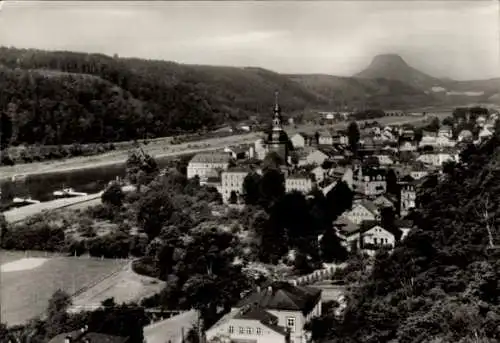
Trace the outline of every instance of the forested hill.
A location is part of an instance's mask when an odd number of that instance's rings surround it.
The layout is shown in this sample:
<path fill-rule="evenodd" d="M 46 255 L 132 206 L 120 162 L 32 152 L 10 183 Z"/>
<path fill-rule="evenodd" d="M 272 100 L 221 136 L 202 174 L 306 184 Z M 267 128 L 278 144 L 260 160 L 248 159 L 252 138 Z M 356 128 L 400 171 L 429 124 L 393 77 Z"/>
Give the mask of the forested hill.
<path fill-rule="evenodd" d="M 343 78 L 330 77 L 324 86 L 315 82 L 311 83 L 315 78 L 284 75 L 258 68 L 221 67 L 179 64 L 171 62 L 112 57 L 103 55 L 60 51 L 45 51 L 30 49 L 0 48 L 0 105 L 2 112 L 4 139 L 12 144 L 52 144 L 81 143 L 126 140 L 137 138 L 162 136 L 214 127 L 220 124 L 247 119 L 252 116 L 268 119 L 274 100 L 274 92 L 278 89 L 283 110 L 287 115 L 305 109 L 334 110 L 346 102 L 351 106 L 371 106 L 379 108 L 399 106 L 422 106 L 431 104 L 434 100 L 421 91 L 392 80 L 354 80 Z M 4 136 L 12 131 L 8 139 Z M 12 130 L 8 126 L 12 121 Z"/>
<path fill-rule="evenodd" d="M 443 342 L 498 342 L 500 338 L 500 231 L 500 133 L 498 124 L 495 136 L 481 147 L 470 147 L 463 152 L 461 164 L 453 166 L 449 165 L 442 180 L 431 177 L 417 197 L 423 207 L 416 216 L 418 226 L 400 246 L 396 247 L 392 255 L 379 256 L 371 274 L 367 274 L 363 286 L 352 295 L 343 321 L 336 321 L 333 315 L 327 315 L 321 323 L 323 329 L 315 332 L 322 337 L 327 330 L 325 342 L 391 342 L 396 343 Z M 488 249 L 490 243 L 488 228 L 492 231 L 492 242 L 499 249 Z"/>
<path fill-rule="evenodd" d="M 11 143 L 18 144 L 23 143 L 60 144 L 76 142 L 91 142 L 125 140 L 147 136 L 155 137 L 212 127 L 233 120 L 247 119 L 251 115 L 269 116 L 274 102 L 274 91 L 279 90 L 284 109 L 288 112 L 304 109 L 307 105 L 322 106 L 328 102 L 284 76 L 263 69 L 198 66 L 190 66 L 170 62 L 115 58 L 103 55 L 68 52 L 52 52 L 6 48 L 0 48 L 0 106 L 12 121 L 13 126 Z"/>

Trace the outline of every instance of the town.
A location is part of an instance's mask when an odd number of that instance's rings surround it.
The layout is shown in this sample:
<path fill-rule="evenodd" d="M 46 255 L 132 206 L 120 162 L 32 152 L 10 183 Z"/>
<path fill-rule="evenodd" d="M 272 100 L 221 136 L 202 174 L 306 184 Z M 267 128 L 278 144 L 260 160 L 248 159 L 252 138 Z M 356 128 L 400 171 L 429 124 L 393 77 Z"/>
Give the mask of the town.
<path fill-rule="evenodd" d="M 0 1 L 0 298 L 0 343 L 498 343 L 500 339 L 500 84 L 496 30 L 500 3 L 483 1 L 416 1 L 406 2 L 306 2 L 294 1 L 234 2 L 30 2 Z"/>

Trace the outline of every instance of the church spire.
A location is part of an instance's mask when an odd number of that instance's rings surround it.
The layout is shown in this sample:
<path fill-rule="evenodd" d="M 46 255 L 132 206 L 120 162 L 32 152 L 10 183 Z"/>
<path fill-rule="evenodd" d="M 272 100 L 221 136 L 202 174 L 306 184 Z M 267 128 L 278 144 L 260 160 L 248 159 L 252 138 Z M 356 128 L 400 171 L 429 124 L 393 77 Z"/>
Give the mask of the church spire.
<path fill-rule="evenodd" d="M 281 110 L 278 101 L 278 96 L 279 94 L 277 90 L 275 93 L 275 104 L 274 109 L 273 126 L 273 130 L 282 130 L 281 123 Z"/>

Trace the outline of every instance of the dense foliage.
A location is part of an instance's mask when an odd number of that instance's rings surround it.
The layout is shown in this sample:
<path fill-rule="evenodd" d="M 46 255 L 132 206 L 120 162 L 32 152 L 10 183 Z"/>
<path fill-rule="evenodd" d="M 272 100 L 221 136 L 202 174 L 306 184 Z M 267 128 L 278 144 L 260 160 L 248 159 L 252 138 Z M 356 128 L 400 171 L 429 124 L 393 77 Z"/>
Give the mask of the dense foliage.
<path fill-rule="evenodd" d="M 253 68 L 232 68 L 183 65 L 171 62 L 116 58 L 103 55 L 68 52 L 53 52 L 8 48 L 0 48 L 0 106 L 2 110 L 3 144 L 63 144 L 89 142 L 104 142 L 162 136 L 212 127 L 228 121 L 246 119 L 251 115 L 268 113 L 273 101 L 273 92 L 279 88 L 282 101 L 287 104 L 287 111 L 303 109 L 307 103 L 318 103 L 316 96 L 287 78 L 269 71 Z"/>
<path fill-rule="evenodd" d="M 497 231 L 500 211 L 500 132 L 497 127 L 495 137 L 480 146 L 470 146 L 461 154 L 461 162 L 448 169 L 442 178 L 432 177 L 425 183 L 417 196 L 421 207 L 413 216 L 417 226 L 392 254 L 384 253 L 377 256 L 372 272 L 365 277 L 360 288 L 352 291 L 344 316 L 340 319 L 331 312 L 315 323 L 317 337 L 332 342 L 497 342 L 500 338 L 500 302 L 499 283 L 500 279 L 499 244 L 500 235 Z"/>
<path fill-rule="evenodd" d="M 0 343 L 19 342 L 42 343 L 47 342 L 54 337 L 60 334 L 67 333 L 77 330 L 81 330 L 85 326 L 88 331 L 105 334 L 128 337 L 130 343 L 143 343 L 143 328 L 148 322 L 144 309 L 134 304 L 116 304 L 112 298 L 104 301 L 101 308 L 91 312 L 84 312 L 73 314 L 68 313 L 67 310 L 71 305 L 71 297 L 61 290 L 57 290 L 49 300 L 47 308 L 42 318 L 35 318 L 25 325 L 7 328 L 2 324 L 0 324 Z"/>

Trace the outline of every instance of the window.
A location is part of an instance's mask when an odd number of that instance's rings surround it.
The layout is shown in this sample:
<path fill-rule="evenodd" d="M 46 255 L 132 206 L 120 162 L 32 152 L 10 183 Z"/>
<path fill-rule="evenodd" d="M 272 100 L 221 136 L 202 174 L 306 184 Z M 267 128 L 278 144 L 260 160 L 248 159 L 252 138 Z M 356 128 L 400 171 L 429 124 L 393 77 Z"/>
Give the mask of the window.
<path fill-rule="evenodd" d="M 258 335 L 262 335 L 262 329 L 260 328 L 256 328 L 256 334 Z"/>
<path fill-rule="evenodd" d="M 239 334 L 244 334 L 244 328 L 243 327 L 239 327 Z"/>
<path fill-rule="evenodd" d="M 251 327 L 247 327 L 246 329 L 246 333 L 249 335 L 250 335 L 254 332 L 253 331 Z"/>
<path fill-rule="evenodd" d="M 228 332 L 231 334 L 234 333 L 234 327 L 233 326 L 229 326 Z"/>
<path fill-rule="evenodd" d="M 289 328 L 291 332 L 295 332 L 295 317 L 287 317 L 287 328 Z"/>

